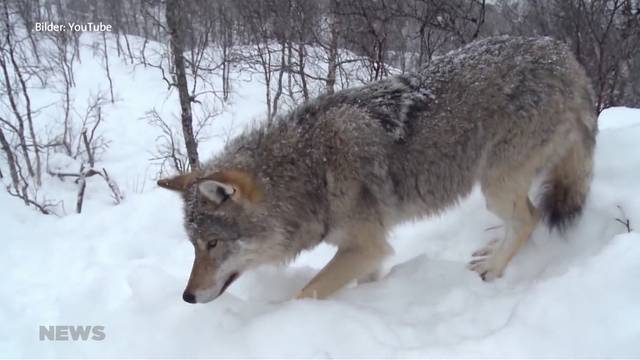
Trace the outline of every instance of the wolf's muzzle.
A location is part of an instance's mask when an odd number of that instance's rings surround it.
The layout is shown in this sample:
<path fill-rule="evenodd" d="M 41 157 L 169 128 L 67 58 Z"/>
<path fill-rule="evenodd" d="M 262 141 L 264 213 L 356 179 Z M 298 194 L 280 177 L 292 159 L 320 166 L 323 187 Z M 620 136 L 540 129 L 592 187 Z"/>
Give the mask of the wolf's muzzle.
<path fill-rule="evenodd" d="M 196 303 L 196 296 L 191 293 L 185 290 L 183 293 L 183 299 L 185 302 L 193 304 Z"/>

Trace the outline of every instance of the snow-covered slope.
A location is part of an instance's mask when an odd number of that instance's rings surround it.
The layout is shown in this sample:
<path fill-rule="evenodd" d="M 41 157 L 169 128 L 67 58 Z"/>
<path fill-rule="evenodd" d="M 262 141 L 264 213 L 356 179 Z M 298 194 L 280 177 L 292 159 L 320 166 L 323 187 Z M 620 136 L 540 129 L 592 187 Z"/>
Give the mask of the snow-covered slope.
<path fill-rule="evenodd" d="M 84 214 L 59 217 L 43 217 L 0 191 L 0 282 L 0 356 L 5 357 L 410 357 L 505 356 L 516 357 L 561 356 L 640 357 L 640 182 L 640 109 L 610 109 L 601 114 L 593 184 L 584 215 L 564 237 L 540 227 L 500 280 L 486 284 L 464 267 L 473 251 L 497 235 L 498 220 L 485 210 L 482 195 L 476 190 L 465 202 L 438 217 L 406 225 L 394 230 L 392 241 L 397 254 L 388 261 L 388 274 L 379 281 L 343 290 L 327 301 L 289 300 L 331 256 L 334 250 L 327 245 L 302 255 L 288 267 L 264 267 L 244 275 L 223 296 L 209 304 L 193 306 L 182 301 L 181 294 L 190 271 L 194 251 L 183 233 L 180 197 L 152 185 L 155 171 L 148 162 L 157 134 L 140 116 L 154 106 L 167 114 L 177 111 L 176 94 L 168 95 L 157 69 L 129 66 L 116 59 L 111 66 L 119 102 L 106 108 L 103 135 L 112 142 L 100 162 L 122 186 L 128 197 L 119 207 L 111 204 L 108 190 L 97 181 L 89 184 Z M 234 99 L 210 129 L 212 136 L 201 147 L 203 155 L 221 148 L 224 136 L 264 111 L 262 85 L 245 77 L 236 82 Z M 39 325 L 104 325 L 107 339 L 101 341 L 39 341 Z M 106 87 L 98 65 L 87 52 L 78 66 L 78 102 L 84 92 Z M 46 186 L 51 195 L 73 201 L 76 185 L 49 177 Z M 40 104 L 52 100 L 44 90 L 36 95 Z M 615 219 L 630 220 L 631 232 Z"/>

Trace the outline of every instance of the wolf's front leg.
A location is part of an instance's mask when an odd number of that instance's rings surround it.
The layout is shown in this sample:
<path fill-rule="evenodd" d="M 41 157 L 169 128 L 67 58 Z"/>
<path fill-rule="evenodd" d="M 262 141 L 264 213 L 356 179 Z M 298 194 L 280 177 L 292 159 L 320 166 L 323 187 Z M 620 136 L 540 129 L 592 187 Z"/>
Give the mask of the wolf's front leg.
<path fill-rule="evenodd" d="M 354 227 L 346 233 L 335 255 L 329 263 L 302 289 L 296 298 L 315 298 L 322 299 L 327 297 L 356 279 L 364 278 L 378 269 L 383 259 L 393 251 L 385 239 L 385 230 L 378 226 L 367 224 Z"/>

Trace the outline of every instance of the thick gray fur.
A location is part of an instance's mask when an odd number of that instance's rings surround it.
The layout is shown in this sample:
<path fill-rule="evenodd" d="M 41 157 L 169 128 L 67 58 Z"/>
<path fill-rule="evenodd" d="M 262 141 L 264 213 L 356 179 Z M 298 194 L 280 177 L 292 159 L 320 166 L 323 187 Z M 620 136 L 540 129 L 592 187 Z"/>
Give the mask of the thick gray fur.
<path fill-rule="evenodd" d="M 255 205 L 229 201 L 220 205 L 210 203 L 194 186 L 185 192 L 187 226 L 191 237 L 212 238 L 229 242 L 224 261 L 240 252 L 245 252 L 236 263 L 240 270 L 266 262 L 285 261 L 325 240 L 341 245 L 350 240 L 333 239 L 354 224 L 376 224 L 384 233 L 401 222 L 442 211 L 467 195 L 477 182 L 484 189 L 506 187 L 511 183 L 530 185 L 530 178 L 544 170 L 549 173 L 541 211 L 553 225 L 562 224 L 581 210 L 588 188 L 597 125 L 592 91 L 584 71 L 564 44 L 549 38 L 496 37 L 479 41 L 432 60 L 420 73 L 404 74 L 315 99 L 274 120 L 247 131 L 230 142 L 222 152 L 204 164 L 204 173 L 237 169 L 250 174 L 265 196 Z"/>

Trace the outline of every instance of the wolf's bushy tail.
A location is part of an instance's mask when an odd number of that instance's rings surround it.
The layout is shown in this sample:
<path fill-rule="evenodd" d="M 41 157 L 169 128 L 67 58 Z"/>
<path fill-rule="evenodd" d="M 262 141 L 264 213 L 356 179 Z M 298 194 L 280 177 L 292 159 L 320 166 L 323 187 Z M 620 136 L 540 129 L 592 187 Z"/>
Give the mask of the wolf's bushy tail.
<path fill-rule="evenodd" d="M 595 146 L 596 126 L 596 114 L 588 117 L 584 123 L 580 123 L 580 135 L 577 141 L 572 145 L 564 156 L 551 169 L 543 185 L 540 207 L 543 219 L 550 228 L 563 231 L 581 214 L 590 186 L 593 169 L 593 155 Z"/>

